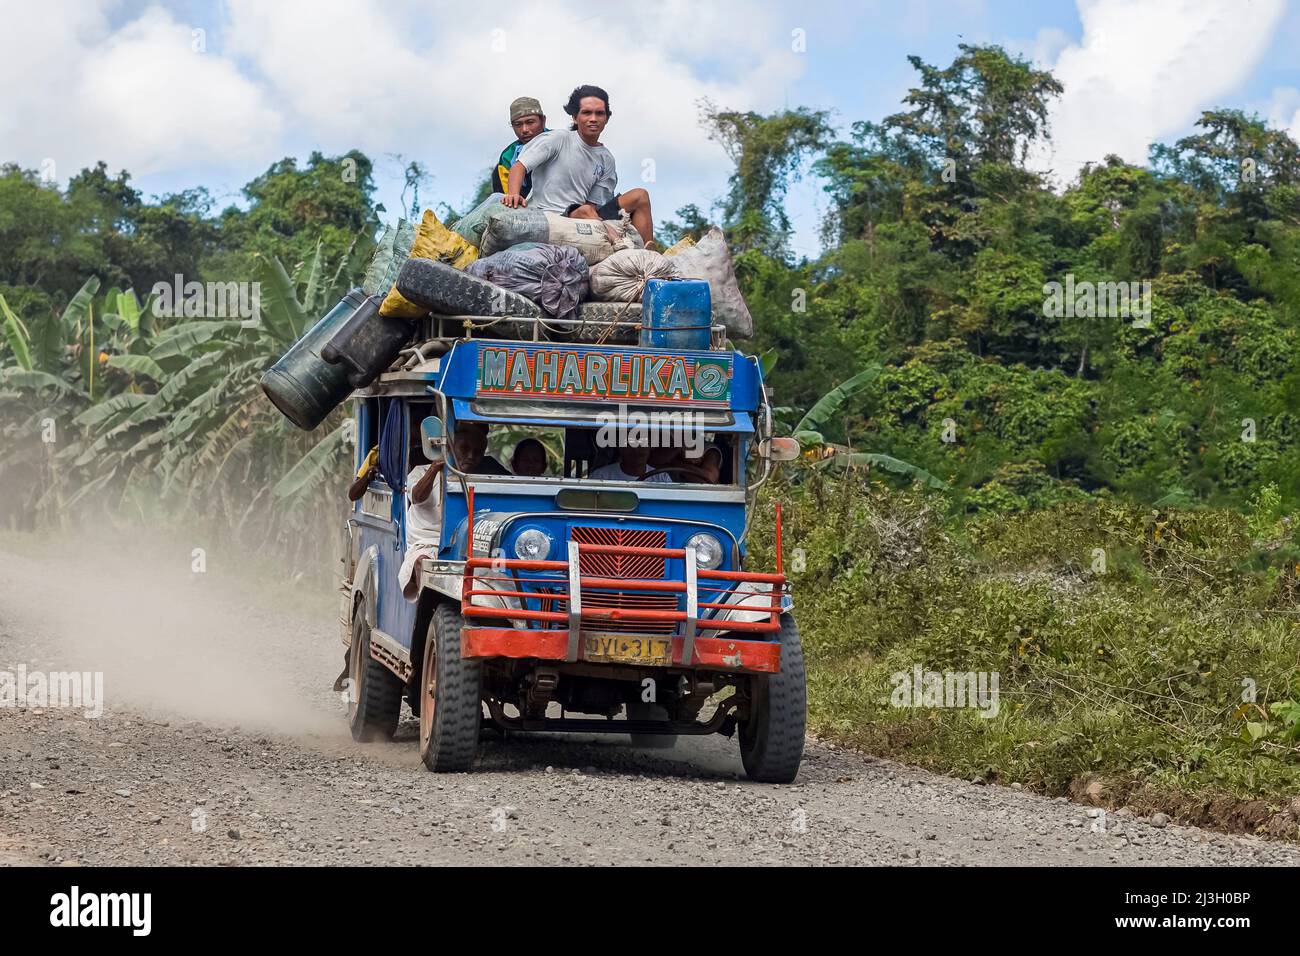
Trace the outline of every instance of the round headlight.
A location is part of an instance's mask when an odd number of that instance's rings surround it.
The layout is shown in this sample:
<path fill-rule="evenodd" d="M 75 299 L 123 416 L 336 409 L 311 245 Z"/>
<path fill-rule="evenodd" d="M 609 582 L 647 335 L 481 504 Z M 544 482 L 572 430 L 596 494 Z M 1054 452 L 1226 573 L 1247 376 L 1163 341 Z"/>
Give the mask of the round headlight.
<path fill-rule="evenodd" d="M 535 528 L 524 529 L 515 539 L 514 550 L 517 558 L 525 560 L 543 560 L 549 557 L 553 540 L 545 531 Z"/>
<path fill-rule="evenodd" d="M 714 570 L 722 563 L 723 549 L 719 540 L 711 534 L 701 532 L 693 535 L 686 541 L 685 548 L 695 551 L 696 563 L 697 567 L 707 570 Z"/>

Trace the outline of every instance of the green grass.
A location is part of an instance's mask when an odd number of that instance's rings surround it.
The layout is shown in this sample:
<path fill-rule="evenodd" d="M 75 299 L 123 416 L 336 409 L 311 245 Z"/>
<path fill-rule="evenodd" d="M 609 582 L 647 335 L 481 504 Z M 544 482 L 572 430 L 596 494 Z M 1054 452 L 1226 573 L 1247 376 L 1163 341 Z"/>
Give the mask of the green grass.
<path fill-rule="evenodd" d="M 850 476 L 837 481 L 802 474 L 800 483 L 773 485 L 767 495 L 782 502 L 786 559 L 809 664 L 810 726 L 815 733 L 941 772 L 1025 786 L 1049 794 L 1077 793 L 1094 780 L 1108 803 L 1159 804 L 1203 822 L 1230 824 L 1188 808 L 1259 801 L 1256 824 L 1300 794 L 1300 662 L 1300 555 L 1293 523 L 1275 513 L 1244 516 L 1227 510 L 1165 511 L 1099 501 L 1075 501 L 1027 513 L 952 518 L 942 497 L 895 491 Z M 1000 707 L 995 718 L 974 710 L 893 706 L 891 675 L 919 666 L 932 671 L 987 671 L 999 674 Z M 771 561 L 771 508 L 764 507 L 753 537 L 755 568 Z M 1293 818 L 1280 835 L 1295 836 Z"/>

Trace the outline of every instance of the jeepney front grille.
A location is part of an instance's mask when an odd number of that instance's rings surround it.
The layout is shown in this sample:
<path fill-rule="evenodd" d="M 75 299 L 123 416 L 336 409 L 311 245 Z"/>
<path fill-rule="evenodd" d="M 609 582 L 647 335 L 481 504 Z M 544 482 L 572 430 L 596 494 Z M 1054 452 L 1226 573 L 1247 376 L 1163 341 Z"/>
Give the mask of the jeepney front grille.
<path fill-rule="evenodd" d="M 597 577 L 659 579 L 665 575 L 666 563 L 663 557 L 626 554 L 582 554 L 580 560 L 580 572 L 584 575 Z M 574 527 L 571 532 L 572 540 L 579 543 L 597 544 L 631 548 L 665 548 L 668 532 L 661 530 L 585 527 Z"/>

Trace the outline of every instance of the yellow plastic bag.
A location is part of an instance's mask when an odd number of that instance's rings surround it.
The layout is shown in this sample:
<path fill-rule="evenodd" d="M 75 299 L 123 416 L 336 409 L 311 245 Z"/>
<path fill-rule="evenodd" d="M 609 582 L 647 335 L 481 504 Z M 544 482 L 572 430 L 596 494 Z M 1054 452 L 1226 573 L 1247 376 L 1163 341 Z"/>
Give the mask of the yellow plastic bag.
<path fill-rule="evenodd" d="M 431 209 L 426 209 L 424 213 L 411 249 L 410 258 L 421 258 L 444 262 L 458 269 L 463 269 L 478 258 L 478 248 L 442 224 Z M 393 286 L 381 305 L 380 314 L 384 316 L 417 319 L 427 314 L 428 310 L 409 301 Z"/>
<path fill-rule="evenodd" d="M 696 245 L 695 240 L 689 236 L 685 236 L 672 246 L 661 254 L 665 256 L 674 256 Z"/>

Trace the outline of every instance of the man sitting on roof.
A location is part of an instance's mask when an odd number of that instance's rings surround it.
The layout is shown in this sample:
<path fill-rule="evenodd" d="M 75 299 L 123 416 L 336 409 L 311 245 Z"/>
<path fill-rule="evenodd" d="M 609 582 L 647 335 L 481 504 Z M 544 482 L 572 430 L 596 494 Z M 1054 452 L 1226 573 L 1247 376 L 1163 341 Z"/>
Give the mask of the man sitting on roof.
<path fill-rule="evenodd" d="M 517 138 L 501 152 L 491 178 L 491 193 L 507 193 L 510 171 L 523 147 L 541 133 L 548 132 L 545 126 L 545 118 L 539 101 L 531 97 L 518 97 L 510 105 L 510 122 Z M 526 196 L 531 191 L 531 177 L 526 175 L 522 183 L 521 193 Z"/>
<path fill-rule="evenodd" d="M 618 180 L 613 155 L 599 140 L 611 115 L 608 94 L 599 87 L 584 84 L 573 91 L 564 109 L 575 120 L 569 129 L 548 131 L 536 137 L 522 149 L 510 170 L 508 186 L 502 202 L 509 207 L 529 206 L 573 218 L 616 220 L 625 210 L 648 248 L 653 248 L 652 215 L 649 195 L 644 188 L 636 188 L 620 194 L 615 192 Z M 532 190 L 526 200 L 524 180 L 532 176 Z"/>

